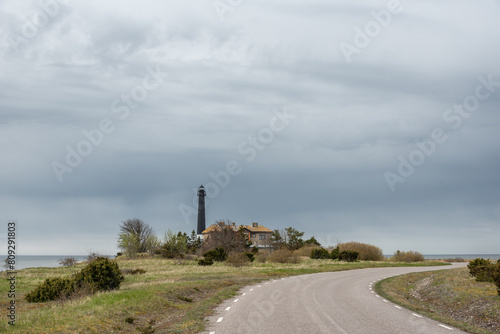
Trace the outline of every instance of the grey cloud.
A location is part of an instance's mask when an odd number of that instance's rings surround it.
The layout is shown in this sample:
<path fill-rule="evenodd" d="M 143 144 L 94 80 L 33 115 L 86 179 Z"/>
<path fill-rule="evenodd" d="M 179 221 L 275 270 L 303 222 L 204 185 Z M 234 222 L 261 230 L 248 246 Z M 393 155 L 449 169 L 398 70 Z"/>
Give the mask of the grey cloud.
<path fill-rule="evenodd" d="M 220 21 L 210 3 L 198 1 L 188 4 L 145 1 L 140 5 L 125 1 L 71 3 L 36 38 L 14 53 L 1 33 L 0 116 L 0 146 L 5 162 L 0 174 L 0 201 L 4 219 L 18 219 L 25 253 L 84 253 L 89 250 L 115 253 L 119 222 L 135 216 L 146 220 L 160 234 L 169 229 L 190 232 L 194 227 L 195 216 L 186 221 L 179 210 L 179 205 L 196 206 L 195 187 L 218 182 L 210 175 L 223 171 L 229 161 L 236 160 L 243 169 L 208 202 L 207 222 L 222 218 L 244 223 L 256 220 L 273 229 L 294 226 L 328 244 L 352 239 L 376 244 L 389 254 L 397 249 L 414 249 L 425 253 L 498 252 L 494 236 L 498 230 L 498 152 L 500 87 L 455 130 L 442 118 L 446 110 L 475 92 L 479 76 L 491 75 L 500 82 L 497 65 L 500 49 L 491 43 L 499 24 L 490 4 L 472 14 L 468 2 L 413 2 L 348 65 L 339 49 L 339 42 L 352 42 L 355 26 L 362 27 L 371 17 L 370 10 L 384 8 L 384 1 L 340 5 L 318 0 L 305 4 L 299 1 L 245 2 Z M 383 175 L 387 171 L 397 173 L 400 155 L 406 159 L 438 126 L 449 137 L 392 193 Z M 81 131 L 95 129 L 104 117 L 112 120 L 115 128 L 59 183 L 50 163 L 65 163 L 67 145 L 74 149 L 85 138 Z M 141 84 L 149 66 L 162 68 L 162 82 L 122 120 L 111 108 L 112 102 Z M 255 148 L 255 159 L 238 148 L 252 149 L 249 138 L 258 139 L 277 111 L 285 108 L 296 117 L 263 148 Z M 14 1 L 2 2 L 2 30 L 18 30 L 23 10 Z M 56 244 L 57 238 L 81 237 L 81 242 Z M 451 5 L 456 16 L 443 15 Z"/>

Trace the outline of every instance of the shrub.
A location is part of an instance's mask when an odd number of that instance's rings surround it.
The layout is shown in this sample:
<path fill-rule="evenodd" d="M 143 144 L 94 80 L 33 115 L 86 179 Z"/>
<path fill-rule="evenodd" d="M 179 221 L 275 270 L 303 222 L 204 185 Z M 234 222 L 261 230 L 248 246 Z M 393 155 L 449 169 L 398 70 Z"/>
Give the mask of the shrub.
<path fill-rule="evenodd" d="M 255 258 L 255 257 L 254 253 L 248 252 L 243 253 L 245 254 L 250 262 L 254 262 Z"/>
<path fill-rule="evenodd" d="M 339 260 L 349 262 L 354 262 L 358 259 L 359 255 L 358 252 L 348 250 L 344 250 L 339 253 Z"/>
<path fill-rule="evenodd" d="M 452 258 L 442 259 L 446 262 L 466 262 L 466 260 L 460 257 L 455 257 L 457 258 Z"/>
<path fill-rule="evenodd" d="M 147 271 L 145 270 L 140 268 L 130 269 L 126 268 L 128 269 L 123 269 L 121 270 L 122 274 L 131 274 L 129 275 L 143 274 Z"/>
<path fill-rule="evenodd" d="M 227 252 L 221 247 L 217 247 L 203 254 L 203 255 L 205 258 L 209 258 L 215 261 L 221 262 L 226 260 L 228 256 Z"/>
<path fill-rule="evenodd" d="M 493 273 L 493 279 L 495 284 L 497 288 L 497 292 L 500 297 L 500 259 L 496 262 L 495 269 Z"/>
<path fill-rule="evenodd" d="M 340 252 L 345 251 L 353 251 L 358 253 L 359 260 L 370 261 L 380 261 L 384 260 L 383 253 L 381 249 L 373 245 L 357 242 L 351 241 L 353 242 L 342 243 L 338 244 L 339 250 Z"/>
<path fill-rule="evenodd" d="M 247 265 L 250 261 L 250 260 L 247 254 L 254 255 L 251 253 L 238 253 L 234 252 L 229 255 L 227 261 L 225 262 L 234 267 L 241 267 Z"/>
<path fill-rule="evenodd" d="M 420 262 L 425 260 L 424 256 L 420 253 L 416 251 L 399 251 L 398 249 L 398 251 L 394 253 L 393 257 L 391 257 L 391 261 L 400 262 L 409 262 L 407 263 L 414 262 Z"/>
<path fill-rule="evenodd" d="M 326 259 L 330 258 L 330 254 L 329 254 L 328 250 L 327 250 L 323 248 L 312 249 L 310 256 L 311 259 Z"/>
<path fill-rule="evenodd" d="M 177 252 L 165 248 L 163 247 L 155 252 L 165 258 L 170 259 L 183 259 L 185 254 Z"/>
<path fill-rule="evenodd" d="M 72 280 L 65 278 L 58 277 L 56 278 L 50 278 L 46 279 L 43 283 L 39 285 L 33 290 L 26 294 L 25 298 L 29 303 L 36 302 L 44 302 L 58 299 L 62 297 L 70 295 L 74 289 Z"/>
<path fill-rule="evenodd" d="M 286 248 L 282 248 L 271 253 L 269 257 L 269 261 L 271 262 L 280 263 L 297 263 L 300 261 L 298 256 L 291 251 Z"/>
<path fill-rule="evenodd" d="M 188 240 L 189 238 L 186 233 L 178 232 L 176 235 L 173 231 L 169 230 L 164 234 L 164 243 L 158 251 L 163 257 L 168 258 L 183 258 L 184 254 L 188 252 Z"/>
<path fill-rule="evenodd" d="M 495 266 L 498 267 L 498 262 L 496 266 L 488 259 L 477 258 L 468 263 L 468 268 L 471 276 L 475 277 L 477 282 L 494 282 L 494 274 L 496 270 Z"/>
<path fill-rule="evenodd" d="M 334 260 L 338 260 L 339 259 L 339 255 L 340 251 L 339 252 L 339 247 L 337 246 L 336 248 L 332 249 L 331 253 L 330 254 L 330 258 Z"/>
<path fill-rule="evenodd" d="M 270 254 L 270 250 L 266 249 L 267 250 L 260 250 L 256 258 L 258 262 L 263 263 L 265 263 L 269 258 Z"/>
<path fill-rule="evenodd" d="M 298 256 L 310 257 L 311 253 L 314 249 L 319 249 L 320 247 L 316 245 L 312 244 L 313 245 L 309 244 L 307 245 L 300 248 L 301 249 L 294 250 L 294 254 Z"/>
<path fill-rule="evenodd" d="M 91 262 L 79 272 L 74 275 L 74 283 L 77 288 L 89 283 L 96 291 L 104 291 L 113 290 L 119 288 L 120 284 L 124 279 L 124 278 L 116 262 L 103 257 L 99 257 Z"/>
<path fill-rule="evenodd" d="M 99 257 L 70 278 L 51 278 L 47 279 L 33 290 L 28 293 L 25 297 L 28 302 L 43 302 L 56 299 L 65 298 L 87 294 L 97 291 L 104 291 L 117 289 L 124 278 L 123 277 L 117 263 L 106 258 Z"/>
<path fill-rule="evenodd" d="M 77 262 L 77 260 L 73 257 L 67 257 L 69 258 L 59 259 L 59 264 L 63 266 L 68 267 L 74 266 Z"/>
<path fill-rule="evenodd" d="M 205 259 L 201 259 L 198 261 L 198 265 L 203 266 L 209 266 L 214 264 L 213 260 L 210 258 L 203 258 Z"/>

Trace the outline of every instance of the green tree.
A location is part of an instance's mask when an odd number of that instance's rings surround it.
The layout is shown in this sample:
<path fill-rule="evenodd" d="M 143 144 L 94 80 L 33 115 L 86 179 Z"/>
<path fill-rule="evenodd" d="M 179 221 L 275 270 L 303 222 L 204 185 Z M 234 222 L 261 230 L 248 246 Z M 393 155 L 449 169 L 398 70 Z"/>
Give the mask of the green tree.
<path fill-rule="evenodd" d="M 172 258 L 177 257 L 187 253 L 188 249 L 188 237 L 186 233 L 179 232 L 176 234 L 169 229 L 164 236 L 164 242 L 161 248 L 161 253 L 163 257 Z"/>
<path fill-rule="evenodd" d="M 321 246 L 321 244 L 316 240 L 314 236 L 311 237 L 311 238 L 305 241 L 304 240 L 304 244 L 310 245 L 314 245 Z"/>
<path fill-rule="evenodd" d="M 301 232 L 296 229 L 292 227 L 289 227 L 282 230 L 274 230 L 272 236 L 271 234 L 271 239 L 272 243 L 275 248 L 280 248 L 285 247 L 292 251 L 301 248 L 304 244 L 302 237 L 304 234 L 304 232 Z"/>
<path fill-rule="evenodd" d="M 200 249 L 203 243 L 203 242 L 196 234 L 195 230 L 192 230 L 191 234 L 188 238 L 188 250 L 193 254 L 195 254 L 196 253 L 198 249 Z"/>
<path fill-rule="evenodd" d="M 304 232 L 301 232 L 294 228 L 290 227 L 286 228 L 285 227 L 285 231 L 287 236 L 287 241 L 286 245 L 290 250 L 294 250 L 298 249 L 302 247 L 304 242 L 302 238 L 301 238 L 304 234 Z"/>
<path fill-rule="evenodd" d="M 131 258 L 135 257 L 139 251 L 140 247 L 140 242 L 136 235 L 125 233 L 121 233 L 119 234 L 118 243 L 118 247 L 122 250 L 125 255 Z"/>
<path fill-rule="evenodd" d="M 147 251 L 152 255 L 156 253 L 161 247 L 161 240 L 155 235 L 151 235 L 146 238 L 145 243 Z"/>
<path fill-rule="evenodd" d="M 123 250 L 123 252 L 132 257 L 139 253 L 153 252 L 152 247 L 156 245 L 154 237 L 154 231 L 150 225 L 137 218 L 133 218 L 122 222 L 120 226 L 120 232 L 118 240 L 118 247 Z"/>
<path fill-rule="evenodd" d="M 274 247 L 279 249 L 279 248 L 283 247 L 286 242 L 286 235 L 284 231 L 284 230 L 279 231 L 281 230 L 275 229 L 277 230 L 274 230 L 271 236 L 271 242 Z"/>

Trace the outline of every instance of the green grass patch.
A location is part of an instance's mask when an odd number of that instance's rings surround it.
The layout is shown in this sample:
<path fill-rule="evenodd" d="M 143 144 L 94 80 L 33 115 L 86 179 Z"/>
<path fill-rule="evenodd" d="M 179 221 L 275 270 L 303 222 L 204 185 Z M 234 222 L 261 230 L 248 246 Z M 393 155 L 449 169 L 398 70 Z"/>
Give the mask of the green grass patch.
<path fill-rule="evenodd" d="M 375 290 L 382 296 L 409 309 L 439 321 L 456 327 L 472 333 L 483 334 L 500 333 L 500 298 L 497 294 L 495 284 L 485 282 L 477 282 L 470 276 L 467 268 L 457 268 L 457 269 L 407 274 L 386 279 L 376 284 Z"/>

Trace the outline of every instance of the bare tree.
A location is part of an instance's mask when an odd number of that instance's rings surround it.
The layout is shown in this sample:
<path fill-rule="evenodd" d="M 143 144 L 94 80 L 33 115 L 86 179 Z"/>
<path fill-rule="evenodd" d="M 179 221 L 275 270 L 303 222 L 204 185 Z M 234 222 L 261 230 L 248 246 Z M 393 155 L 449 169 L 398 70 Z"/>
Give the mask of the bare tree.
<path fill-rule="evenodd" d="M 70 267 L 75 265 L 77 264 L 77 260 L 73 257 L 67 257 L 69 258 L 59 259 L 59 264 L 66 267 Z"/>

